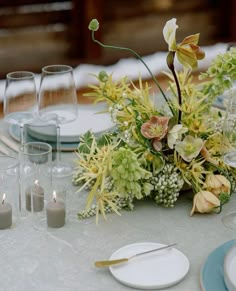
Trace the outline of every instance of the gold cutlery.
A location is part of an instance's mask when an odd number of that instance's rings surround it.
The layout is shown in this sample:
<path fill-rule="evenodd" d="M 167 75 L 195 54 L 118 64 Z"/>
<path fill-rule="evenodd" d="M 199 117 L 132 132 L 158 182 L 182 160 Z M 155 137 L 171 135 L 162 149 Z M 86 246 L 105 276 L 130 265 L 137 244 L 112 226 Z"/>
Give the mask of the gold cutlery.
<path fill-rule="evenodd" d="M 0 153 L 5 155 L 9 155 L 9 153 L 7 149 L 2 145 L 0 143 Z"/>
<path fill-rule="evenodd" d="M 159 251 L 170 248 L 178 244 L 176 243 L 173 244 L 164 246 L 165 247 L 161 247 L 149 250 L 144 252 L 138 253 L 128 258 L 124 258 L 112 260 L 98 261 L 95 262 L 95 266 L 98 267 L 110 267 L 108 266 L 124 263 L 126 263 L 132 259 L 139 256 L 147 254 L 153 252 Z"/>
<path fill-rule="evenodd" d="M 16 152 L 20 151 L 19 150 L 19 148 L 17 144 L 7 137 L 1 134 L 0 135 L 0 141 L 6 145 L 11 149 Z"/>

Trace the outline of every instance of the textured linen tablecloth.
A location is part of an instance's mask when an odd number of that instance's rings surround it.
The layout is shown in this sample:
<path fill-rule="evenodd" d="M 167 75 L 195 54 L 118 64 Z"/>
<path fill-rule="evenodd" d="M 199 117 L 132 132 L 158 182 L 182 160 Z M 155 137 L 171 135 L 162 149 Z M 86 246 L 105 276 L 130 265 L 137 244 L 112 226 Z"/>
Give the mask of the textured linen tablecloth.
<path fill-rule="evenodd" d="M 63 228 L 40 231 L 33 228 L 29 217 L 21 221 L 12 229 L 0 231 L 0 291 L 6 291 L 74 291 L 79 290 L 110 291 L 135 290 L 121 284 L 113 278 L 108 269 L 96 269 L 93 262 L 97 260 L 108 259 L 113 252 L 125 245 L 140 242 L 157 242 L 165 244 L 178 243 L 177 248 L 187 256 L 190 262 L 190 270 L 186 277 L 178 284 L 167 289 L 173 291 L 196 291 L 201 290 L 200 283 L 200 270 L 207 257 L 216 247 L 229 240 L 235 238 L 235 232 L 225 227 L 221 221 L 223 215 L 236 208 L 236 194 L 232 197 L 231 202 L 225 205 L 222 214 L 188 216 L 192 206 L 192 201 L 182 194 L 176 207 L 172 209 L 161 208 L 151 201 L 146 201 L 137 203 L 133 212 L 122 211 L 121 218 L 115 214 L 108 215 L 108 221 L 104 221 L 101 217 L 97 226 L 94 218 L 79 221 L 76 216 L 77 211 L 84 209 L 87 192 L 76 193 L 78 188 L 73 186 L 70 177 L 58 180 L 69 188 L 71 215 L 67 224 Z M 75 158 L 75 153 L 63 153 L 63 157 L 72 163 Z M 0 120 L 0 134 L 7 134 L 7 126 Z"/>

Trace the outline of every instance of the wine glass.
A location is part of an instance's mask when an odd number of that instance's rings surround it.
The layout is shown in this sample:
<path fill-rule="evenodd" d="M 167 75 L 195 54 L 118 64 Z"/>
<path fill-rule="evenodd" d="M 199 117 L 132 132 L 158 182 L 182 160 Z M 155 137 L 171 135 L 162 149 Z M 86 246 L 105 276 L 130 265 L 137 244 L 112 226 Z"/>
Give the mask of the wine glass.
<path fill-rule="evenodd" d="M 223 127 L 224 139 L 224 145 L 223 143 L 224 149 L 224 163 L 231 167 L 234 172 L 236 168 L 236 91 L 234 87 L 233 87 L 225 93 L 228 102 L 227 102 L 225 118 Z M 224 225 L 232 229 L 236 229 L 236 211 L 232 211 L 234 212 L 230 212 L 223 216 L 222 221 Z"/>
<path fill-rule="evenodd" d="M 73 70 L 71 66 L 65 65 L 50 65 L 42 68 L 41 79 L 40 83 L 38 100 L 39 106 L 39 113 L 40 119 L 46 122 L 56 124 L 57 128 L 57 153 L 56 164 L 52 170 L 53 175 L 57 177 L 63 177 L 67 176 L 72 175 L 73 171 L 72 165 L 61 161 L 60 136 L 60 128 L 61 124 L 68 123 L 74 121 L 77 117 L 78 110 L 76 89 L 74 80 L 73 75 Z"/>
<path fill-rule="evenodd" d="M 11 72 L 7 74 L 6 78 L 6 82 L 4 98 L 4 120 L 11 124 L 15 124 L 19 125 L 20 129 L 20 140 L 21 146 L 23 143 L 23 134 L 24 124 L 25 124 L 31 121 L 35 118 L 35 114 L 37 111 L 37 93 L 34 74 L 32 72 L 24 71 L 14 71 L 16 72 Z"/>

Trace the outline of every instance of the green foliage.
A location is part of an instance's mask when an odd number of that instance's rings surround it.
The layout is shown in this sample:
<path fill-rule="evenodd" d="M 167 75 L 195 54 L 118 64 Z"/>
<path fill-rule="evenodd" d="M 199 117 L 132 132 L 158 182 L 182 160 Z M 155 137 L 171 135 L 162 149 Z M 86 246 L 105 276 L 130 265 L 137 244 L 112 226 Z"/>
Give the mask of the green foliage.
<path fill-rule="evenodd" d="M 82 153 L 89 153 L 92 145 L 92 143 L 94 139 L 94 134 L 90 131 L 87 132 L 83 135 L 80 137 L 80 142 L 78 146 L 78 151 Z"/>
<path fill-rule="evenodd" d="M 206 72 L 201 74 L 200 79 L 205 80 L 203 79 L 210 78 L 210 80 L 205 83 L 202 90 L 203 93 L 208 96 L 209 100 L 213 100 L 215 97 L 220 95 L 227 90 L 231 88 L 234 81 L 236 81 L 236 47 L 232 47 L 230 50 L 222 54 L 217 55 L 210 66 Z"/>

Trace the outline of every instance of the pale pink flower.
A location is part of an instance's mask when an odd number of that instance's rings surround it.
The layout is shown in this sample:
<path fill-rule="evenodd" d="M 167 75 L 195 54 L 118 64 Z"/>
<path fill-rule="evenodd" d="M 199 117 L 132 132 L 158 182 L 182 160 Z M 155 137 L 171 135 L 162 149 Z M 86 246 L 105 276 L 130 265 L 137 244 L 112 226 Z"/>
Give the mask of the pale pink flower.
<path fill-rule="evenodd" d="M 218 175 L 211 174 L 207 175 L 205 183 L 206 187 L 207 190 L 211 192 L 218 198 L 221 193 L 225 193 L 230 194 L 231 185 L 228 179 L 222 175 Z"/>
<path fill-rule="evenodd" d="M 151 119 L 143 124 L 142 124 L 141 128 L 141 132 L 143 136 L 149 139 L 155 139 L 155 141 L 159 141 L 165 137 L 167 133 L 168 129 L 168 125 L 169 119 L 168 117 L 160 116 L 161 117 L 155 116 L 154 115 Z"/>
<path fill-rule="evenodd" d="M 214 209 L 215 208 L 220 206 L 220 200 L 212 193 L 208 191 L 204 191 L 202 190 L 195 194 L 193 201 L 193 206 L 190 215 L 191 217 L 195 212 L 204 213 L 208 213 L 213 211 Z"/>

